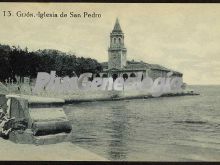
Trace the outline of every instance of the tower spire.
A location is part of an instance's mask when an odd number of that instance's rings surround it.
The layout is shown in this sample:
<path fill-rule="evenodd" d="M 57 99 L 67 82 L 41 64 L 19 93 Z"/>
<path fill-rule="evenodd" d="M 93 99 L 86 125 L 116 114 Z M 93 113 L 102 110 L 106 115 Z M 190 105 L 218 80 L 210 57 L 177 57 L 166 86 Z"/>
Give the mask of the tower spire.
<path fill-rule="evenodd" d="M 122 32 L 119 22 L 118 18 L 117 17 L 114 27 L 113 32 Z"/>
<path fill-rule="evenodd" d="M 109 59 L 108 64 L 108 69 L 112 69 L 113 68 L 117 69 L 121 69 L 125 67 L 127 62 L 126 61 L 126 54 L 127 50 L 124 45 L 124 34 L 121 29 L 118 18 L 117 18 L 113 29 L 111 33 L 110 34 L 110 46 L 108 50 Z"/>

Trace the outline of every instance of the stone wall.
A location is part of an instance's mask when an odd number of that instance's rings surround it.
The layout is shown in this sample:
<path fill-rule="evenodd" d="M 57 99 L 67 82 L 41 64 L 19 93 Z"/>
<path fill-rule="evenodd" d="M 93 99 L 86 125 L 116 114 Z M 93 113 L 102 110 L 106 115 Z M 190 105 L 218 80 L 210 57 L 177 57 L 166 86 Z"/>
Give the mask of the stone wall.
<path fill-rule="evenodd" d="M 9 117 L 13 119 L 12 131 L 9 135 L 9 139 L 14 142 L 19 143 L 26 143 L 31 144 L 29 143 L 45 144 L 47 140 L 47 142 L 53 143 L 60 142 L 65 141 L 65 137 L 71 132 L 72 127 L 61 105 L 60 104 L 58 108 L 50 105 L 54 104 L 49 101 L 50 107 L 47 106 L 47 104 L 43 104 L 39 107 L 32 108 L 27 99 L 17 96 L 9 96 L 8 94 L 7 98 L 10 99 L 10 113 Z M 44 135 L 43 137 L 50 136 L 49 141 L 44 138 L 38 138 Z M 39 100 L 37 100 L 36 104 L 40 104 Z"/>

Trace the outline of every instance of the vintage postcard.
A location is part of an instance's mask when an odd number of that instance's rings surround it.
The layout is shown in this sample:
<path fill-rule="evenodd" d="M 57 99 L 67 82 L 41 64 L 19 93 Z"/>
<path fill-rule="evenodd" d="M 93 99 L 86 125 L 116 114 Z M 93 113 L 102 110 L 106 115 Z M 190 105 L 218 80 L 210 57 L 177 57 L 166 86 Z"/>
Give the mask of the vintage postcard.
<path fill-rule="evenodd" d="M 114 161 L 220 161 L 220 46 L 220 4 L 189 4 L 89 3 L 0 3 L 0 160 L 33 160 Z"/>

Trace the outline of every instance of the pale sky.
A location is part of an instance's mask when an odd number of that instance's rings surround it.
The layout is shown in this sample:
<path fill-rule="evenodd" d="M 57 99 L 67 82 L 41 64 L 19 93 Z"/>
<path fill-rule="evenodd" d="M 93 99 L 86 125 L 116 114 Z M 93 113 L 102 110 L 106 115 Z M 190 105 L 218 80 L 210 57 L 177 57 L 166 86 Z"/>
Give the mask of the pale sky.
<path fill-rule="evenodd" d="M 220 4 L 108 4 L 64 3 L 0 3 L 0 44 L 18 45 L 22 48 L 27 46 L 29 50 L 46 49 L 57 49 L 66 52 L 74 52 L 77 56 L 81 56 L 94 58 L 101 62 L 108 60 L 108 56 L 109 36 L 117 17 L 118 17 L 122 29 L 125 35 L 125 43 L 127 50 L 127 56 L 128 60 L 133 59 L 139 61 L 141 60 L 150 63 L 159 64 L 172 69 L 182 72 L 184 81 L 188 84 L 220 84 Z M 87 12 L 101 14 L 102 18 L 46 18 L 40 19 L 39 17 L 31 18 L 20 18 L 15 15 L 17 11 L 36 13 L 40 12 L 55 13 L 64 12 L 68 14 L 69 12 L 80 13 Z M 13 17 L 3 17 L 3 11 L 11 10 L 14 15 Z"/>

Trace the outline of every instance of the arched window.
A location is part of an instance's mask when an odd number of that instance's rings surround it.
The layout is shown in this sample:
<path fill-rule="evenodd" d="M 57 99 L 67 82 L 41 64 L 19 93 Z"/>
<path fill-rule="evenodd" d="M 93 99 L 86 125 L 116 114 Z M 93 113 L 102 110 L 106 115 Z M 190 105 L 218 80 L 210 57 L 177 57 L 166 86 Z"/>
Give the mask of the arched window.
<path fill-rule="evenodd" d="M 119 76 L 117 74 L 113 74 L 112 77 L 114 82 L 117 78 Z"/>
<path fill-rule="evenodd" d="M 116 43 L 116 38 L 113 38 L 113 41 L 115 45 Z"/>
<path fill-rule="evenodd" d="M 123 77 L 125 81 L 128 77 L 128 74 L 124 73 L 123 76 Z"/>
<path fill-rule="evenodd" d="M 131 77 L 136 77 L 135 73 L 131 73 L 130 76 Z"/>
<path fill-rule="evenodd" d="M 118 39 L 119 43 L 120 45 L 121 43 L 121 38 Z"/>

